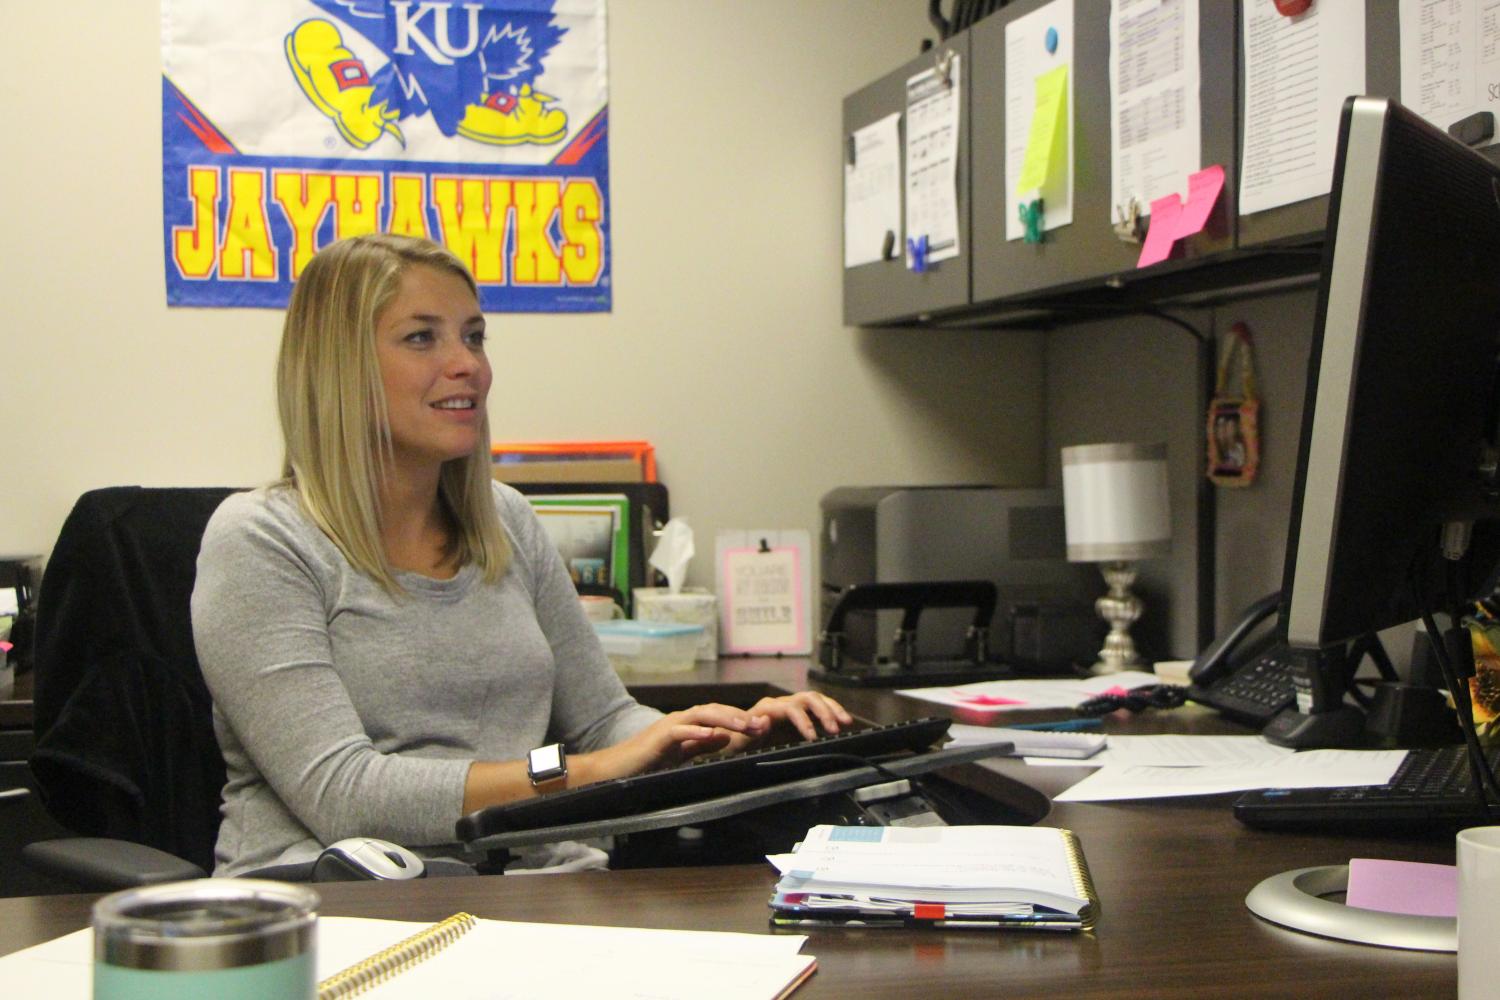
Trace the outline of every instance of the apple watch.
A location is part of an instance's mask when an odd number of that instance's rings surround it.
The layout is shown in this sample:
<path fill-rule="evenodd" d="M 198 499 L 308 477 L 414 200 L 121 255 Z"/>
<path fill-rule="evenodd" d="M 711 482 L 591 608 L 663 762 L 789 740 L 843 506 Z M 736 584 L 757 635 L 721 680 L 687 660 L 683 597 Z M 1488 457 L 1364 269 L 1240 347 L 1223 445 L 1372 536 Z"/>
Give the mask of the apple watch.
<path fill-rule="evenodd" d="M 532 785 L 537 791 L 543 793 L 559 790 L 565 787 L 567 772 L 566 757 L 563 745 L 559 742 L 529 750 L 527 757 L 527 772 Z"/>

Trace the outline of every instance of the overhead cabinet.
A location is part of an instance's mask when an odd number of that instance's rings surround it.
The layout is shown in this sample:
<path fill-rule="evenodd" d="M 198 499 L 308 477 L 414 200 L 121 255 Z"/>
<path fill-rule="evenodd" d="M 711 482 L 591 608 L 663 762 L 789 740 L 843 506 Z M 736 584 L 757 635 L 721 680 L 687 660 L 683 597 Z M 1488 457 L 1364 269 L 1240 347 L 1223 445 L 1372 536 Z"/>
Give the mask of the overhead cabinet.
<path fill-rule="evenodd" d="M 1102 0 L 1013 0 L 998 12 L 844 100 L 844 150 L 858 129 L 895 112 L 905 124 L 907 81 L 952 54 L 960 57 L 962 98 L 958 140 L 957 190 L 959 255 L 916 271 L 902 252 L 906 232 L 893 234 L 891 257 L 844 269 L 844 319 L 847 326 L 916 323 L 982 323 L 1035 311 L 1137 306 L 1253 287 L 1263 281 L 1316 273 L 1328 206 L 1327 193 L 1241 215 L 1257 201 L 1242 188 L 1245 161 L 1255 164 L 1257 148 L 1245 149 L 1245 122 L 1265 113 L 1266 103 L 1297 101 L 1296 78 L 1277 74 L 1288 67 L 1259 63 L 1254 81 L 1246 67 L 1246 31 L 1286 28 L 1270 0 L 1162 0 L 1157 4 L 1120 5 L 1133 17 L 1148 13 L 1164 36 L 1188 29 L 1196 5 L 1198 168 L 1221 168 L 1223 185 L 1201 228 L 1176 240 L 1167 259 L 1138 268 L 1142 244 L 1123 240 L 1114 225 L 1126 214 L 1115 193 L 1114 150 L 1130 151 L 1129 130 L 1159 127 L 1166 111 L 1157 106 L 1155 125 L 1137 116 L 1112 135 L 1113 93 L 1129 93 L 1130 77 L 1169 72 L 1172 47 L 1151 49 L 1120 70 L 1121 82 L 1110 84 L 1111 4 Z M 1033 83 L 1050 60 L 1067 63 L 1066 114 L 1059 118 L 1063 135 L 1053 146 L 1052 176 L 1072 165 L 1065 208 L 1071 220 L 1060 226 L 1043 196 L 1041 242 L 1017 238 L 1019 191 L 1018 116 L 1036 117 L 1042 104 L 1033 101 Z M 1364 93 L 1401 99 L 1399 6 L 1386 0 L 1349 0 L 1365 7 L 1364 76 L 1352 85 Z M 1484 147 L 1485 154 L 1500 161 L 1500 143 Z M 1343 13 L 1347 8 L 1322 0 L 1323 10 Z M 1332 54 L 1328 65 L 1347 65 L 1348 57 Z M 1176 191 L 1189 190 L 1185 175 Z"/>

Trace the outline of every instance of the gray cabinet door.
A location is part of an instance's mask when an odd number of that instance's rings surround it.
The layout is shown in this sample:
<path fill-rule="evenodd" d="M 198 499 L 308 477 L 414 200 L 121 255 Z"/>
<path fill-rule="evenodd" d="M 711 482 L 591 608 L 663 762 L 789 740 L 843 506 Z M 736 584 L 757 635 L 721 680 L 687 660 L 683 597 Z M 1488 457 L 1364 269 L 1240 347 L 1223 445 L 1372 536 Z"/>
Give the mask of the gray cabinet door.
<path fill-rule="evenodd" d="M 959 256 L 932 264 L 920 273 L 907 267 L 903 233 L 896 233 L 890 258 L 844 269 L 843 317 L 845 325 L 854 326 L 922 321 L 934 313 L 965 307 L 970 303 L 969 182 L 969 146 L 968 133 L 970 82 L 969 36 L 967 32 L 948 40 L 848 97 L 843 102 L 841 152 L 847 157 L 851 138 L 857 130 L 895 112 L 901 113 L 903 219 L 906 169 L 904 148 L 906 83 L 909 78 L 935 66 L 950 52 L 959 56 L 959 84 L 961 88 L 960 127 L 958 141 L 957 197 Z"/>
<path fill-rule="evenodd" d="M 1201 165 L 1219 164 L 1225 168 L 1225 187 L 1203 232 L 1180 242 L 1173 258 L 1137 273 L 1140 244 L 1121 241 L 1114 231 L 1115 210 L 1112 193 L 1109 3 L 1077 2 L 1073 43 L 1073 223 L 1048 231 L 1039 245 L 1006 238 L 1008 210 L 1006 163 L 1006 26 L 1039 8 L 1046 0 L 1017 0 L 973 27 L 972 165 L 973 293 L 976 302 L 1056 294 L 1190 268 L 1200 260 L 1234 247 L 1234 189 L 1238 175 L 1234 77 L 1225 68 L 1234 65 L 1236 0 L 1202 0 L 1199 19 L 1201 134 Z"/>

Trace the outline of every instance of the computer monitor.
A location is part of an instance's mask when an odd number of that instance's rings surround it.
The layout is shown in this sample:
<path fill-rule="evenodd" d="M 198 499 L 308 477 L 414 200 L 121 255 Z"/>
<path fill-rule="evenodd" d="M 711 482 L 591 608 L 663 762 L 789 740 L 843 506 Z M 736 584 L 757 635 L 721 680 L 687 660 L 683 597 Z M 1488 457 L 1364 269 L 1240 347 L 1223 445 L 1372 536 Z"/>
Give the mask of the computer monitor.
<path fill-rule="evenodd" d="M 1343 107 L 1324 248 L 1283 583 L 1282 625 L 1293 650 L 1324 651 L 1430 612 L 1450 611 L 1470 596 L 1494 565 L 1494 526 L 1482 522 L 1500 516 L 1495 479 L 1497 350 L 1500 346 L 1500 168 L 1391 100 L 1355 96 Z M 1325 676 L 1325 689 L 1342 696 L 1343 687 Z M 1298 689 L 1301 712 L 1318 711 Z M 1334 657 L 1322 670 L 1341 670 Z M 1469 527 L 1481 524 L 1470 545 Z"/>

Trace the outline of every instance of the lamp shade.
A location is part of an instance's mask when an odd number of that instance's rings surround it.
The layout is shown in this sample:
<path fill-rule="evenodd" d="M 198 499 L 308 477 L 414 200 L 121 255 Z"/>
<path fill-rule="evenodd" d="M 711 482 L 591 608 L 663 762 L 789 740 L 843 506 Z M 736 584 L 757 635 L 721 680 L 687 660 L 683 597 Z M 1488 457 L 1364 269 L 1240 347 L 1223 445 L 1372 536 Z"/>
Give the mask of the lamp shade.
<path fill-rule="evenodd" d="M 1171 525 L 1166 444 L 1117 443 L 1072 446 L 1061 449 L 1066 540 L 1068 560 L 1078 562 L 1122 561 L 1163 556 L 1170 552 Z"/>

